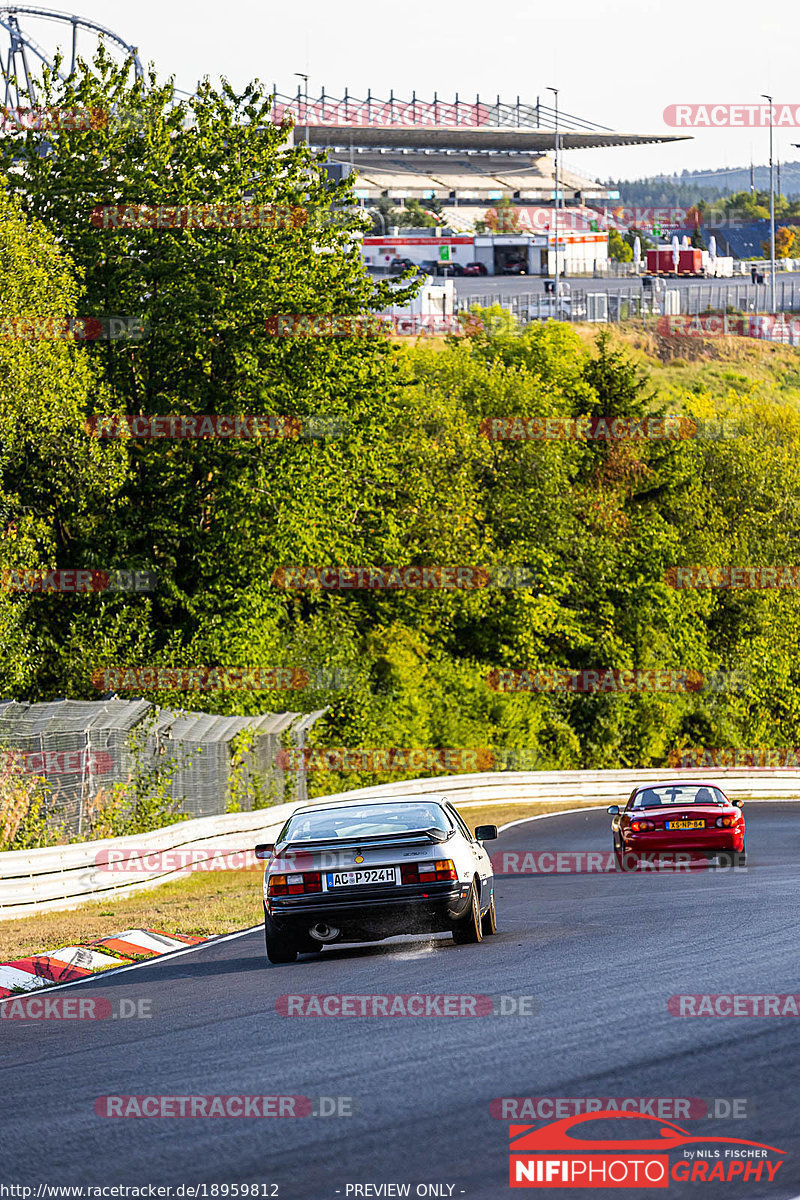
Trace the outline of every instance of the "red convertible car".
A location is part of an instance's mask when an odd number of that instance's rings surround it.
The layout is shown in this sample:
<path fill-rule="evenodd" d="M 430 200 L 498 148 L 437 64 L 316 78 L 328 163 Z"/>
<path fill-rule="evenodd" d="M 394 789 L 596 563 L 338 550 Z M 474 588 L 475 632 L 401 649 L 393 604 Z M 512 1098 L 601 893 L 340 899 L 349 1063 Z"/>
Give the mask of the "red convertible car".
<path fill-rule="evenodd" d="M 613 816 L 612 827 L 614 850 L 622 868 L 634 869 L 640 854 L 663 854 L 673 857 L 680 852 L 717 859 L 738 867 L 746 862 L 745 821 L 739 800 L 729 800 L 719 786 L 696 782 L 676 783 L 650 784 L 634 789 L 625 806 L 612 805 L 606 810 Z"/>

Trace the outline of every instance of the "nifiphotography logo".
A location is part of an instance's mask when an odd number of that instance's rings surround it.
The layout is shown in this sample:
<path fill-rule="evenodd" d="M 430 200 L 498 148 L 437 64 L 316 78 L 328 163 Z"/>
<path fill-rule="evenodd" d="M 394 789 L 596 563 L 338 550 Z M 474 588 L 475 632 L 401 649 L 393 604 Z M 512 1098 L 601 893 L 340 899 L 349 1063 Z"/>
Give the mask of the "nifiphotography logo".
<path fill-rule="evenodd" d="M 510 1124 L 510 1186 L 544 1188 L 669 1188 L 670 1181 L 706 1183 L 773 1182 L 782 1164 L 784 1152 L 774 1147 L 742 1139 L 708 1135 L 696 1137 L 678 1125 L 630 1111 L 609 1110 L 574 1116 L 536 1128 L 529 1125 Z M 631 1136 L 620 1140 L 601 1136 L 603 1119 L 632 1121 Z"/>

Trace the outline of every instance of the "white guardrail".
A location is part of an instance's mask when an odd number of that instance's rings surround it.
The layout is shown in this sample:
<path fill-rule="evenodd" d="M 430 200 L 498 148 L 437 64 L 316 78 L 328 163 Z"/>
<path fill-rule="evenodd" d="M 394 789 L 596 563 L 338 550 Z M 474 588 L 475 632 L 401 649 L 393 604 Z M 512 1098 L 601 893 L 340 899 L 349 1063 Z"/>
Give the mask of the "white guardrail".
<path fill-rule="evenodd" d="M 258 841 L 270 841 L 299 804 L 287 804 L 254 811 L 186 820 L 149 833 L 40 849 L 0 852 L 0 921 L 37 913 L 74 908 L 92 899 L 120 897 L 187 874 L 191 867 L 175 864 L 175 859 L 186 861 L 186 854 L 169 856 L 165 851 L 250 851 Z M 627 797 L 632 788 L 649 780 L 702 780 L 719 782 L 730 796 L 752 800 L 800 800 L 800 769 L 719 769 L 715 770 L 628 770 L 482 773 L 396 782 L 315 799 L 313 803 L 334 803 L 343 799 L 392 798 L 432 795 L 445 796 L 461 808 L 489 804 L 561 802 L 590 806 L 611 803 Z M 151 870 L 137 870 L 133 884 L 129 872 L 102 867 L 110 851 L 147 854 L 161 852 L 162 860 Z"/>

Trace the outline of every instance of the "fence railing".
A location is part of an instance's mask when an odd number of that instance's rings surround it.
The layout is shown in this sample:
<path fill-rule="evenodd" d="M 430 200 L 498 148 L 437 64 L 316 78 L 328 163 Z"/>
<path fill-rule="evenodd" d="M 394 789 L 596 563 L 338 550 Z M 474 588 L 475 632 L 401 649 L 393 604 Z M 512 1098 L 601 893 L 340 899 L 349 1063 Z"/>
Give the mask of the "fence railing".
<path fill-rule="evenodd" d="M 734 280 L 693 284 L 688 287 L 675 280 L 632 283 L 609 291 L 562 285 L 558 314 L 559 320 L 574 321 L 616 322 L 649 316 L 672 315 L 697 315 L 709 312 L 735 311 L 747 314 L 766 314 L 771 311 L 769 286 Z M 456 311 L 466 311 L 474 307 L 489 308 L 498 306 L 511 314 L 522 324 L 555 318 L 555 297 L 551 294 L 529 291 L 510 294 L 494 293 L 456 295 Z M 776 306 L 779 313 L 800 313 L 800 279 L 781 279 L 776 282 Z"/>

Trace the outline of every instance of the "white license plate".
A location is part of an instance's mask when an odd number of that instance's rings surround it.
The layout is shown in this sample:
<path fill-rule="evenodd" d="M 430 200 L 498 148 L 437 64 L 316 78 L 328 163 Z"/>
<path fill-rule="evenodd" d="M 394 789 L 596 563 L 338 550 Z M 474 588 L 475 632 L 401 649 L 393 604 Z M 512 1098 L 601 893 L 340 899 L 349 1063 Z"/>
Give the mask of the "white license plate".
<path fill-rule="evenodd" d="M 398 884 L 398 871 L 396 867 L 380 868 L 332 872 L 327 874 L 327 884 L 328 888 L 381 884 Z"/>

